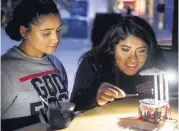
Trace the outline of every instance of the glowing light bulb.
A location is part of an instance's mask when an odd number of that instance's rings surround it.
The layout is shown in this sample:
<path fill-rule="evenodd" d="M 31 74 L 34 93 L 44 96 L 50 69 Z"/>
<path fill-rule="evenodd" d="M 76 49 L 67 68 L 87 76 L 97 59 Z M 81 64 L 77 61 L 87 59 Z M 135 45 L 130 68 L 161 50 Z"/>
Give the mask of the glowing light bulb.
<path fill-rule="evenodd" d="M 170 82 L 174 83 L 176 80 L 177 75 L 176 72 L 172 71 L 167 71 L 167 76 L 168 82 Z"/>

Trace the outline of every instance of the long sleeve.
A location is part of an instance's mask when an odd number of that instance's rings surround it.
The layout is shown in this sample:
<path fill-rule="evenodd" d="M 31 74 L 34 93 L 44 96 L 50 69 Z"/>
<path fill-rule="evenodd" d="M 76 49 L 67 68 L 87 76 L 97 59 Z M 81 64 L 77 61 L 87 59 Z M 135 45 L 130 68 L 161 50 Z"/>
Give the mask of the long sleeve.
<path fill-rule="evenodd" d="M 21 93 L 18 88 L 13 82 L 10 74 L 11 73 L 6 70 L 2 70 L 1 75 L 2 75 L 1 80 L 2 81 L 1 86 L 1 122 L 1 130 L 4 131 L 10 131 L 27 126 L 40 122 L 39 120 L 39 116 L 38 115 L 34 115 L 21 117 L 12 118 L 13 116 L 19 112 L 21 111 L 17 110 L 16 109 L 16 108 L 18 105 L 19 94 Z"/>
<path fill-rule="evenodd" d="M 97 91 L 101 83 L 98 76 L 93 67 L 91 63 L 92 63 L 89 59 L 85 59 L 80 65 L 77 71 L 74 84 L 73 90 L 71 96 L 71 102 L 75 103 L 76 105 L 75 111 L 76 110 L 86 110 L 91 109 L 99 105 L 97 104 L 96 100 L 96 97 Z"/>
<path fill-rule="evenodd" d="M 10 75 L 9 75 L 8 71 L 2 70 L 1 75 L 2 73 L 1 82 L 2 80 L 1 87 L 1 99 L 2 97 L 1 104 L 1 115 L 2 119 L 4 119 L 8 118 L 9 114 L 11 114 L 11 109 L 10 107 L 8 111 L 7 109 L 9 105 L 12 105 L 10 104 L 14 101 L 13 100 L 17 94 L 16 92 L 13 92 L 13 86 Z M 6 113 L 3 112 L 7 111 L 6 112 Z"/>

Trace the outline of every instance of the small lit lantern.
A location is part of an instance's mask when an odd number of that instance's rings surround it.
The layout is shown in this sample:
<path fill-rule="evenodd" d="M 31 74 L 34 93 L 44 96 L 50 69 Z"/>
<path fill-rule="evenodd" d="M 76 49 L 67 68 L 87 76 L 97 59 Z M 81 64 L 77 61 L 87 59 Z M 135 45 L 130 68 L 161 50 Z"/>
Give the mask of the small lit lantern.
<path fill-rule="evenodd" d="M 144 70 L 139 73 L 142 76 L 153 76 L 154 78 L 154 99 L 150 99 L 146 98 L 141 100 L 139 100 L 139 119 L 141 120 L 145 120 L 151 122 L 155 124 L 160 123 L 158 122 L 163 121 L 167 118 L 170 118 L 171 116 L 169 102 L 169 101 L 168 82 L 166 74 L 167 73 L 163 71 L 155 68 L 152 68 Z"/>

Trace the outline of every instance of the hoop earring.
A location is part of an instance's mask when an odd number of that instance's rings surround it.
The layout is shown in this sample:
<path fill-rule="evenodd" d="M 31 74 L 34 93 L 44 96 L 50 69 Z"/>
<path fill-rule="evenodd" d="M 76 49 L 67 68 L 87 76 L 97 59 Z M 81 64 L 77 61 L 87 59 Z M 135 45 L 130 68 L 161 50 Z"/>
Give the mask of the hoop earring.
<path fill-rule="evenodd" d="M 27 38 L 27 34 L 25 32 L 23 35 L 22 33 L 22 38 L 26 40 Z"/>

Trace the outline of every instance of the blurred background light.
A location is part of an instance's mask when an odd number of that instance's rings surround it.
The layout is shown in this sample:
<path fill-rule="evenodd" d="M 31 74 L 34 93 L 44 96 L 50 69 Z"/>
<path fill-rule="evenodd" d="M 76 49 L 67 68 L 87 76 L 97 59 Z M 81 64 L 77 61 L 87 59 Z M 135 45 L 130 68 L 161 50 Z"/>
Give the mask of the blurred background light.
<path fill-rule="evenodd" d="M 177 78 L 177 72 L 173 70 L 169 70 L 165 72 L 167 72 L 168 83 L 169 81 L 170 84 L 175 83 L 176 83 L 178 79 Z"/>

